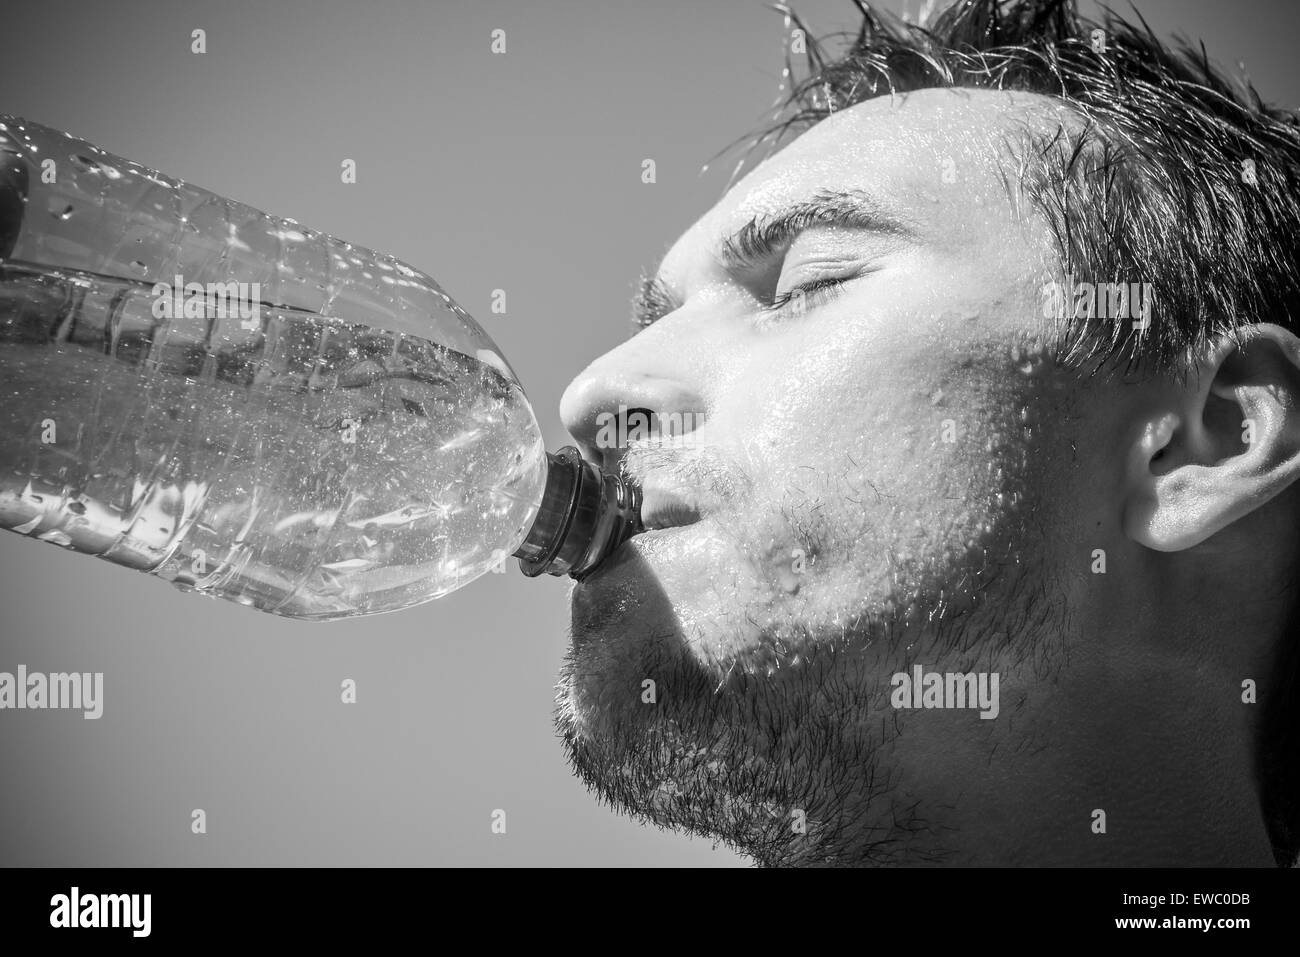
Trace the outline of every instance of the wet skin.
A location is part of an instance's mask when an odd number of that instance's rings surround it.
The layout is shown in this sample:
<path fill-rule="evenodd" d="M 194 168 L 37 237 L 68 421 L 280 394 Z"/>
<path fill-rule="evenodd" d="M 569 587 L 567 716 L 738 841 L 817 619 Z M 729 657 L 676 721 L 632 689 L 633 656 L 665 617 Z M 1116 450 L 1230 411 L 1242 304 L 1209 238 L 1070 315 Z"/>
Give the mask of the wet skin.
<path fill-rule="evenodd" d="M 572 382 L 561 403 L 566 425 L 590 455 L 642 482 L 650 524 L 666 526 L 632 539 L 612 562 L 572 591 L 573 648 L 561 682 L 558 721 L 578 773 L 623 811 L 728 841 L 762 863 L 1259 863 L 1269 856 L 1248 771 L 1250 725 L 1235 691 L 1245 670 L 1265 670 L 1278 608 L 1266 602 L 1233 625 L 1256 637 L 1226 647 L 1213 624 L 1229 612 L 1205 601 L 1206 585 L 1223 574 L 1214 557 L 1238 537 L 1282 555 L 1261 504 L 1295 497 L 1236 488 L 1236 507 L 1196 511 L 1205 483 L 1169 484 L 1178 466 L 1221 463 L 1226 453 L 1168 425 L 1201 417 L 1206 387 L 1085 379 L 1051 360 L 1042 291 L 1059 266 L 1048 228 L 1022 192 L 1008 144 L 1078 126 L 1078 117 L 1050 98 L 990 91 L 929 91 L 865 102 L 826 119 L 748 175 L 676 242 L 657 271 L 676 302 L 661 319 L 593 363 Z M 928 671 L 998 673 L 1002 700 L 995 720 L 968 709 L 905 710 L 890 704 L 891 678 L 920 664 Z M 808 223 L 777 248 L 739 262 L 723 242 L 750 220 L 833 195 L 860 211 L 854 223 Z M 630 448 L 598 448 L 600 416 L 625 407 L 683 416 L 688 433 Z M 829 281 L 779 309 L 765 304 L 797 287 Z M 1109 841 L 1092 828 L 1096 808 L 1110 815 Z M 1152 755 L 1163 755 L 1170 767 L 1153 776 Z M 1225 746 L 1205 749 L 1207 732 Z"/>

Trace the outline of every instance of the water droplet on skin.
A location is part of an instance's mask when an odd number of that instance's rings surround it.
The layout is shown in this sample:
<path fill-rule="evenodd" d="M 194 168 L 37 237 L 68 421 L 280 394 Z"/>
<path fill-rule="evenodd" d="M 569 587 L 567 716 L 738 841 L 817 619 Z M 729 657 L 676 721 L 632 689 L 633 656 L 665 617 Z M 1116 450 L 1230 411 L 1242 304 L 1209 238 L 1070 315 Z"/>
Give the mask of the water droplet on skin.
<path fill-rule="evenodd" d="M 57 219 L 65 221 L 69 219 L 74 214 L 75 210 L 71 204 L 65 204 L 58 206 L 56 202 L 56 208 L 51 208 L 51 214 Z"/>

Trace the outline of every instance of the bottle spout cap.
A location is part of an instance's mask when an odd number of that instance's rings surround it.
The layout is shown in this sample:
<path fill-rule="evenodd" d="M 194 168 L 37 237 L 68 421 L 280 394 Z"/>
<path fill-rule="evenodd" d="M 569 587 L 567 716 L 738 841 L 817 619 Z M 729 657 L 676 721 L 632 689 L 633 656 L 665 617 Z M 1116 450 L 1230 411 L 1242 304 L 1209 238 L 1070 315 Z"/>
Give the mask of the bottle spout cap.
<path fill-rule="evenodd" d="M 641 495 L 639 487 L 603 470 L 594 463 L 584 460 L 576 447 L 566 446 L 556 453 L 548 453 L 548 475 L 542 503 L 526 540 L 515 553 L 524 574 L 533 577 L 544 573 L 557 576 L 566 575 L 580 581 L 592 572 L 627 539 L 645 530 L 640 517 Z"/>

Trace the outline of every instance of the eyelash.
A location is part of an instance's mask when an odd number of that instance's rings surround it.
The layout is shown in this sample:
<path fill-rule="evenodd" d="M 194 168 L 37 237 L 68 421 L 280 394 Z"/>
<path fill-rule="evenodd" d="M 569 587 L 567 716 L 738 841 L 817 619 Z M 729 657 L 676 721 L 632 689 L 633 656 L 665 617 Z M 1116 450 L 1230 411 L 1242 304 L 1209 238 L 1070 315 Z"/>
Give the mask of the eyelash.
<path fill-rule="evenodd" d="M 786 309 L 801 292 L 803 296 L 805 313 L 815 306 L 833 300 L 839 293 L 839 287 L 854 277 L 850 276 L 833 276 L 814 280 L 795 286 L 783 293 L 774 295 L 771 302 L 765 304 L 764 310 L 766 320 L 770 321 L 787 317 Z"/>

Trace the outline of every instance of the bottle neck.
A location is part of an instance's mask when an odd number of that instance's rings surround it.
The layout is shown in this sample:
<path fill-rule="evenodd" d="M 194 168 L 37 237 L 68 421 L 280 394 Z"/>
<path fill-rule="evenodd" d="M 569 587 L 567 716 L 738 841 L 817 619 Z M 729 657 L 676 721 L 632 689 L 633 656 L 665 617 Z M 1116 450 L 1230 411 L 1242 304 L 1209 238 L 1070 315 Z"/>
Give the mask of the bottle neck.
<path fill-rule="evenodd" d="M 557 453 L 548 453 L 547 481 L 537 516 L 524 542 L 515 553 L 524 574 L 533 577 L 544 573 L 557 576 L 566 575 L 580 581 L 592 572 L 625 541 L 644 530 L 640 517 L 641 489 L 583 459 L 576 447 L 566 446 Z"/>

